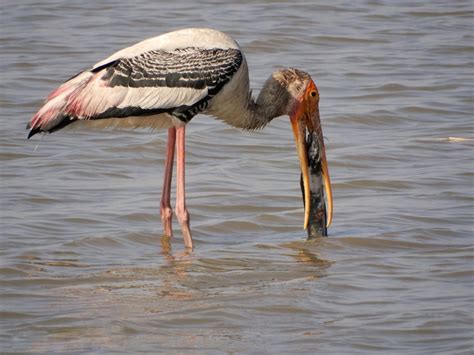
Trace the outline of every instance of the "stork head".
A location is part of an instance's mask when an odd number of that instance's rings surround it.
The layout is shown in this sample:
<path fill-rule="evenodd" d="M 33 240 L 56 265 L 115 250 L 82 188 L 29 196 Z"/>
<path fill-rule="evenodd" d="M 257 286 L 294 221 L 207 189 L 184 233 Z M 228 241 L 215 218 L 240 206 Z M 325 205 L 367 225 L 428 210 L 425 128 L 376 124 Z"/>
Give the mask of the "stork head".
<path fill-rule="evenodd" d="M 305 207 L 304 229 L 307 228 L 309 220 L 311 203 L 310 192 L 310 178 L 308 170 L 308 158 L 307 133 L 311 134 L 315 133 L 318 138 L 321 149 L 321 164 L 327 201 L 327 226 L 331 225 L 332 217 L 332 194 L 321 124 L 319 110 L 319 93 L 315 84 L 310 75 L 305 72 L 295 69 L 290 68 L 276 71 L 272 76 L 273 80 L 278 83 L 281 91 L 280 97 L 283 98 L 279 103 L 284 103 L 284 107 L 281 107 L 290 118 L 296 146 L 301 168 L 303 184 Z"/>

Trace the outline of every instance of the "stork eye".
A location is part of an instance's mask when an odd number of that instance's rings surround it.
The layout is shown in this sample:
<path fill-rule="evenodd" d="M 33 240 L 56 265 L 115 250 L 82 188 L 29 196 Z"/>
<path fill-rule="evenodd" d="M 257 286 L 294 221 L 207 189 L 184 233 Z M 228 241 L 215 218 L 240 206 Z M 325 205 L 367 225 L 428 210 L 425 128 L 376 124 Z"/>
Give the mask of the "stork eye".
<path fill-rule="evenodd" d="M 316 97 L 317 96 L 317 92 L 315 91 L 311 91 L 310 93 L 311 97 Z"/>

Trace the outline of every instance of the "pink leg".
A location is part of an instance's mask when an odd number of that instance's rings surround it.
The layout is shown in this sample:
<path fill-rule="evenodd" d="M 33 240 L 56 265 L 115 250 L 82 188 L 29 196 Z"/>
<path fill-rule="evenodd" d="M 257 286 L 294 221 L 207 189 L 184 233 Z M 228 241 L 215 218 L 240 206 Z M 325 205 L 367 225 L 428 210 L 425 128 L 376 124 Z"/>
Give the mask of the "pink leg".
<path fill-rule="evenodd" d="M 173 165 L 175 149 L 176 135 L 176 129 L 177 128 L 173 127 L 168 130 L 167 156 L 166 158 L 164 178 L 162 194 L 160 206 L 160 212 L 163 226 L 164 234 L 170 237 L 173 235 L 172 228 L 172 217 L 173 213 L 170 202 L 171 184 L 172 177 L 173 171 Z"/>
<path fill-rule="evenodd" d="M 186 207 L 185 198 L 185 126 L 180 126 L 176 128 L 177 138 L 177 177 L 176 200 L 176 205 L 175 212 L 182 229 L 182 233 L 184 238 L 184 243 L 187 248 L 193 248 L 193 243 L 189 223 L 189 214 Z"/>

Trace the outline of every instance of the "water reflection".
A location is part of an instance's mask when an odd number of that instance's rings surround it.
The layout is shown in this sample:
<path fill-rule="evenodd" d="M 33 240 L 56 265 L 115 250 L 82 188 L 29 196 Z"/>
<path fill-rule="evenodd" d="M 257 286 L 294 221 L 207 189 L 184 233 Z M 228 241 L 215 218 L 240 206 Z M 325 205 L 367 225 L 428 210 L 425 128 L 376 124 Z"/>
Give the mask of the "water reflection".
<path fill-rule="evenodd" d="M 185 247 L 183 252 L 173 254 L 172 251 L 172 246 L 171 241 L 172 243 L 173 238 L 166 235 L 162 235 L 160 239 L 161 249 L 162 247 L 161 254 L 166 258 L 182 258 L 191 257 L 193 254 L 193 249 Z"/>
<path fill-rule="evenodd" d="M 187 280 L 189 270 L 192 266 L 193 256 L 192 251 L 188 248 L 184 248 L 184 251 L 178 252 L 173 252 L 171 242 L 173 238 L 166 235 L 163 235 L 160 240 L 161 246 L 161 254 L 165 261 L 164 265 L 160 266 L 157 273 L 164 275 L 161 289 L 159 293 L 160 296 L 176 300 L 192 299 L 192 294 L 184 288 L 179 287 L 180 283 Z"/>
<path fill-rule="evenodd" d="M 282 244 L 282 247 L 290 249 L 294 251 L 293 257 L 299 262 L 309 265 L 316 266 L 319 270 L 324 270 L 330 267 L 333 263 L 332 261 L 324 259 L 321 255 L 319 250 L 323 248 L 324 239 L 319 238 L 311 240 L 291 242 Z"/>

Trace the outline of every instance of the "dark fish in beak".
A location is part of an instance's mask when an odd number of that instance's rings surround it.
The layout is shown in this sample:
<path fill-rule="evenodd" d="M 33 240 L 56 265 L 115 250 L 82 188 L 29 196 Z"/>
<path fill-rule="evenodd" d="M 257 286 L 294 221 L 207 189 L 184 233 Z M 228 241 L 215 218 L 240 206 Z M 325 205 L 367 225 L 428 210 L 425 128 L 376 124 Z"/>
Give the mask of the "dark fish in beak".
<path fill-rule="evenodd" d="M 307 230 L 308 239 L 324 236 L 327 236 L 327 227 L 328 227 L 326 203 L 324 193 L 324 187 L 325 189 L 322 162 L 322 149 L 318 135 L 314 132 L 307 134 L 307 141 L 308 167 L 310 198 L 309 218 Z M 301 176 L 301 187 L 303 194 L 303 201 L 305 198 L 303 180 L 303 173 Z"/>

